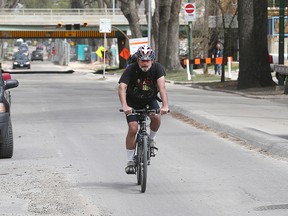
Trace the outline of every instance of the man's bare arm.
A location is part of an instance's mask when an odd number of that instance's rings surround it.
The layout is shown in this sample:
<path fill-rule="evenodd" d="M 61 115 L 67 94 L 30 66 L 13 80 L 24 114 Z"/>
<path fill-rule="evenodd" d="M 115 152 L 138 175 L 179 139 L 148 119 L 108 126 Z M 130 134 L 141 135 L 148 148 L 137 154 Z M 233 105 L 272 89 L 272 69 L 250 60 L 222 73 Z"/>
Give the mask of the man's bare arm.
<path fill-rule="evenodd" d="M 125 114 L 127 114 L 131 113 L 132 109 L 132 108 L 127 105 L 126 96 L 127 84 L 123 83 L 120 83 L 118 87 L 118 94 L 120 101 L 122 105 L 122 108 Z"/>
<path fill-rule="evenodd" d="M 162 77 L 160 77 L 157 81 L 157 83 L 160 95 L 162 101 L 161 114 L 165 114 L 167 113 L 169 109 L 168 108 L 168 99 L 165 83 L 165 79 L 163 75 Z"/>

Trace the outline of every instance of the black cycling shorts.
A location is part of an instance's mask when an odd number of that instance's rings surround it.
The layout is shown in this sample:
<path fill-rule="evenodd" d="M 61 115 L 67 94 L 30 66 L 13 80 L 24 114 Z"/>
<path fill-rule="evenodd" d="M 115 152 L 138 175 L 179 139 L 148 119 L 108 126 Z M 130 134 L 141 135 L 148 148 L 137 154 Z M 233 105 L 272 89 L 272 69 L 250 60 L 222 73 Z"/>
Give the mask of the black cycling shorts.
<path fill-rule="evenodd" d="M 158 109 L 160 108 L 158 103 L 157 100 L 158 99 L 155 99 L 153 100 L 147 104 L 148 105 L 148 109 Z M 140 106 L 134 103 L 128 99 L 127 98 L 127 102 L 128 106 L 129 106 L 134 109 L 145 109 L 146 107 L 146 105 L 143 106 Z M 138 121 L 138 117 L 139 117 L 138 115 L 128 114 L 130 115 L 126 115 L 126 118 L 128 123 L 134 121 Z"/>

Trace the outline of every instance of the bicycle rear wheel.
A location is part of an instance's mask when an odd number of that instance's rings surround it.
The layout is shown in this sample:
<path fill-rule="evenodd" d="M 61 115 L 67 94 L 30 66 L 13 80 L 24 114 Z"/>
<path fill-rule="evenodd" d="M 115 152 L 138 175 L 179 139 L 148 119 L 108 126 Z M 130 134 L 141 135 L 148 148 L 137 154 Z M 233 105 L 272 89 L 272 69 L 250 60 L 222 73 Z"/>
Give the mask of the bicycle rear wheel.
<path fill-rule="evenodd" d="M 141 159 L 140 163 L 141 169 L 141 191 L 143 194 L 146 190 L 147 176 L 147 163 L 148 143 L 148 138 L 146 134 L 144 137 L 143 135 L 143 142 L 141 154 Z"/>

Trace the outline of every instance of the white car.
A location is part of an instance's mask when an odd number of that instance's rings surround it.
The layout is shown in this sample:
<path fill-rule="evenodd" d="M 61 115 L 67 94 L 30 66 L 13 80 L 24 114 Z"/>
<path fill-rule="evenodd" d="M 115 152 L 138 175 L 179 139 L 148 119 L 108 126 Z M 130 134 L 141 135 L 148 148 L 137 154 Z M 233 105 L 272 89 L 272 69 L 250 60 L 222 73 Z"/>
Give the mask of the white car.
<path fill-rule="evenodd" d="M 271 72 L 274 72 L 274 65 L 278 64 L 278 56 L 279 56 L 277 52 L 277 54 L 275 53 L 270 53 L 269 55 L 269 59 Z M 288 59 L 287 57 L 288 57 L 287 53 L 285 54 L 284 55 L 284 61 Z"/>

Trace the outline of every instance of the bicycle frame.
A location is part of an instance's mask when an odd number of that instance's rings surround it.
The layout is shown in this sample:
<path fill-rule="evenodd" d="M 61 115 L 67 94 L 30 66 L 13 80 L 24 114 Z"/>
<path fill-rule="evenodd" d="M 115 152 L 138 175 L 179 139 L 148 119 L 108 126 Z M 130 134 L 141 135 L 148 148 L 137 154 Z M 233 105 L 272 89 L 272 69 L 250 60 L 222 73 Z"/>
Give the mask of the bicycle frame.
<path fill-rule="evenodd" d="M 146 189 L 147 177 L 147 165 L 150 165 L 150 144 L 148 141 L 147 124 L 147 120 L 149 116 L 151 113 L 158 114 L 160 110 L 139 109 L 141 110 L 133 110 L 132 114 L 137 115 L 139 116 L 138 121 L 139 127 L 136 138 L 136 147 L 134 157 L 134 161 L 136 166 L 137 184 L 142 186 L 141 187 L 141 192 L 144 193 Z"/>
<path fill-rule="evenodd" d="M 141 187 L 141 192 L 144 193 L 146 189 L 147 177 L 147 165 L 149 164 L 150 160 L 150 147 L 148 141 L 148 134 L 146 129 L 147 127 L 147 113 L 143 113 L 139 114 L 139 122 L 138 120 L 139 125 L 139 129 L 137 134 L 136 143 L 136 147 L 134 159 L 136 166 L 137 184 L 142 186 Z"/>

